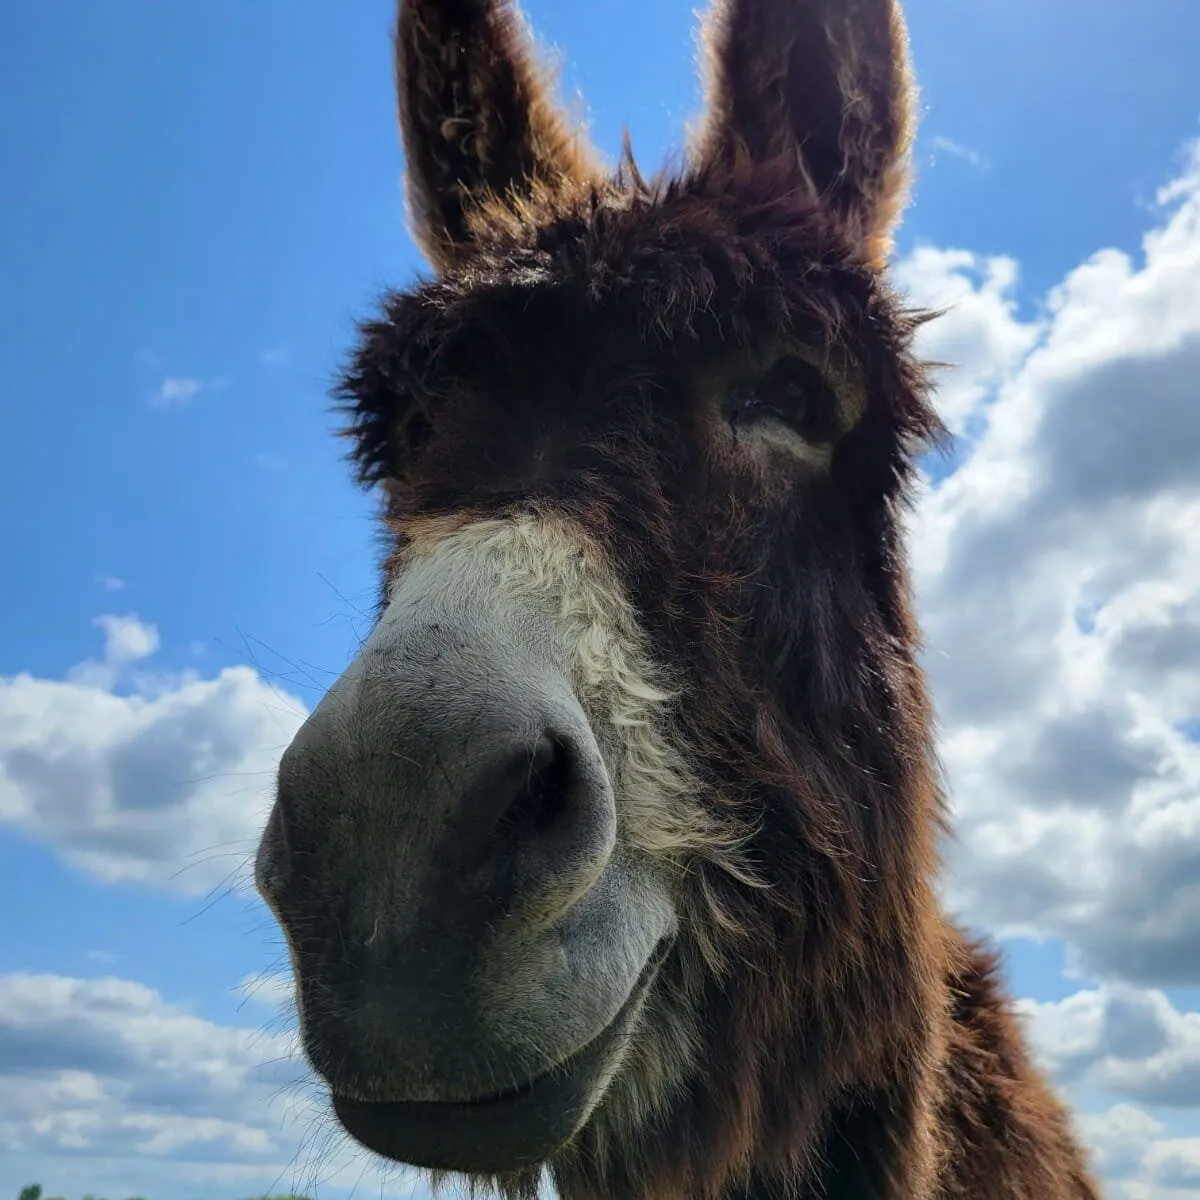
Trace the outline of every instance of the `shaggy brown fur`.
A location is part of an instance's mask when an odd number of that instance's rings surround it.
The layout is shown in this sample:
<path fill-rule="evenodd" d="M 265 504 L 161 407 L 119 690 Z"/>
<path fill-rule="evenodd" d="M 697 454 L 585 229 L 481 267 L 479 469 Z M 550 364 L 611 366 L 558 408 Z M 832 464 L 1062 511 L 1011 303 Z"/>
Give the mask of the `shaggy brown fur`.
<path fill-rule="evenodd" d="M 940 915 L 933 890 L 942 807 L 899 522 L 918 454 L 942 432 L 910 341 L 919 317 L 903 312 L 885 279 L 885 259 L 905 191 L 913 118 L 903 21 L 893 0 L 722 0 L 707 19 L 708 112 L 681 176 L 647 184 L 630 163 L 606 178 L 556 109 L 510 7 L 498 0 L 405 0 L 396 43 L 414 233 L 438 269 L 438 279 L 389 297 L 364 336 L 342 388 L 361 482 L 383 485 L 394 538 L 416 521 L 553 510 L 579 522 L 618 568 L 657 658 L 679 683 L 676 724 L 714 814 L 743 838 L 739 859 L 695 861 L 685 879 L 695 913 L 710 914 L 709 954 L 685 927 L 662 970 L 644 1034 L 684 1013 L 702 1034 L 693 1069 L 647 1113 L 634 1112 L 653 1058 L 635 1048 L 587 1125 L 548 1166 L 563 1197 L 1079 1200 L 1097 1196 L 1063 1109 L 1029 1061 L 988 950 L 967 940 Z M 791 356 L 816 364 L 824 376 L 813 439 L 831 447 L 827 470 L 775 456 L 752 463 L 731 431 L 721 386 Z M 533 1176 L 497 1180 L 509 1195 L 533 1195 Z"/>

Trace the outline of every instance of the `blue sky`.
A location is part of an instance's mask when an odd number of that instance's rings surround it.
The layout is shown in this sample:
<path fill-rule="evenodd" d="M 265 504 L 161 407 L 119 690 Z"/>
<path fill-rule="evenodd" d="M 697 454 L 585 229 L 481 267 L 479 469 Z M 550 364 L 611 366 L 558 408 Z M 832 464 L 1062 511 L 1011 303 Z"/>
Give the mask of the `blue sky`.
<path fill-rule="evenodd" d="M 325 392 L 372 298 L 423 268 L 404 228 L 390 70 L 390 0 L 333 6 L 306 0 L 45 0 L 10 8 L 0 49 L 7 103 L 0 109 L 0 310 L 6 427 L 0 446 L 0 543 L 9 581 L 0 602 L 0 912 L 0 984 L 23 1025 L 0 1009 L 0 1073 L 20 1077 L 28 1105 L 0 1109 L 0 1193 L 39 1177 L 51 1191 L 233 1197 L 293 1179 L 296 1134 L 183 1129 L 205 1115 L 201 1098 L 179 1099 L 175 1133 L 150 1145 L 131 1136 L 142 1111 L 171 1116 L 169 1101 L 150 1102 L 153 1068 L 102 1008 L 188 1031 L 283 1028 L 239 982 L 280 966 L 281 945 L 261 904 L 222 878 L 244 879 L 274 760 L 298 718 L 348 661 L 373 603 L 376 551 L 368 501 L 349 485 Z M 1200 706 L 1179 670 L 1194 659 L 1200 588 L 1179 519 L 1200 493 L 1200 469 L 1159 464 L 1154 446 L 1192 446 L 1200 421 L 1187 403 L 1200 331 L 1200 236 L 1194 236 L 1200 9 L 1189 0 L 1052 0 L 910 0 L 907 8 L 923 98 L 916 192 L 899 240 L 900 278 L 917 299 L 958 305 L 930 347 L 963 364 L 946 397 L 968 440 L 917 522 L 919 575 L 950 770 L 965 829 L 947 888 L 970 918 L 1006 934 L 1011 976 L 1041 1034 L 1047 1059 L 1086 1111 L 1116 1196 L 1200 1197 L 1200 967 L 1183 929 L 1199 916 L 1200 824 L 1193 732 Z M 583 92 L 595 141 L 612 154 L 627 123 L 644 166 L 675 148 L 698 104 L 691 0 L 611 0 L 603 5 L 528 0 L 536 31 L 564 54 L 564 87 Z M 1153 487 L 1087 501 L 1066 486 L 1112 451 L 1104 389 L 1123 379 L 1110 410 Z M 1094 631 L 1063 632 L 1052 620 L 1083 580 L 1099 617 Z M 1025 728 L 1016 699 L 999 716 L 977 697 L 995 672 L 995 697 L 1027 691 L 1042 720 Z M 1050 783 L 1083 774 L 1081 754 L 1102 776 L 1094 791 L 1059 805 Z M 1030 597 L 1027 621 L 988 607 L 1019 579 Z M 96 1096 L 120 1097 L 125 1131 L 105 1126 Z M 1053 687 L 1069 674 L 1095 700 L 1070 705 Z M 27 997 L 53 986 L 59 1017 L 39 1016 Z M 1140 1029 L 1142 1058 L 1102 1042 Z M 318 1191 L 340 1195 L 357 1177 L 353 1166 Z M 36 1096 L 76 1129 L 38 1121 Z M 72 1026 L 90 1031 L 73 1052 L 57 1037 Z M 1021 412 L 1047 436 L 1022 442 Z M 996 753 L 1008 774 L 975 769 Z M 1114 513 L 1098 533 L 1087 512 Z M 1127 847 L 1116 834 L 1146 819 Z"/>

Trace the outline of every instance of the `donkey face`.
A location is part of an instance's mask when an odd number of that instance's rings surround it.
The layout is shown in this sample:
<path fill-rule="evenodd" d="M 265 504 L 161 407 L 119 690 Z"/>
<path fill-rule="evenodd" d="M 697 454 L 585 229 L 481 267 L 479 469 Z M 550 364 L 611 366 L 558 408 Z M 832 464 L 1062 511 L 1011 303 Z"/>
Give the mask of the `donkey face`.
<path fill-rule="evenodd" d="M 361 482 L 383 487 L 390 540 L 377 627 L 287 749 L 258 862 L 258 883 L 290 939 L 305 1046 L 347 1131 L 374 1150 L 405 1163 L 479 1173 L 518 1172 L 587 1151 L 594 1162 L 669 1117 L 719 1044 L 730 1078 L 749 1077 L 773 1038 L 772 1003 L 792 1021 L 818 980 L 847 977 L 836 956 L 892 936 L 904 880 L 925 868 L 918 812 L 868 792 L 904 786 L 924 734 L 894 519 L 916 445 L 937 428 L 905 348 L 909 332 L 877 276 L 902 193 L 910 127 L 903 31 L 893 0 L 748 0 L 720 5 L 708 19 L 709 109 L 683 176 L 648 186 L 631 165 L 605 178 L 553 105 L 512 10 L 498 0 L 405 0 L 396 35 L 400 104 L 414 232 L 438 272 L 435 280 L 387 300 L 381 318 L 367 324 L 342 388 Z M 766 994 L 735 1052 L 721 1013 L 763 984 L 739 979 L 747 964 L 796 946 L 763 976 L 791 996 Z M 884 892 L 860 897 L 865 868 Z"/>

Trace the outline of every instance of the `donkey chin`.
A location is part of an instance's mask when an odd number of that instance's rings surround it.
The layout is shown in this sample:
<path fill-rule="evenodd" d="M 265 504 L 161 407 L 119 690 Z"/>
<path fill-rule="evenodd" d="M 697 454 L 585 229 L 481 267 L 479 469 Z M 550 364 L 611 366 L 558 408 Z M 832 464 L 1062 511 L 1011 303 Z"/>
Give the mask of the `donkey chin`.
<path fill-rule="evenodd" d="M 475 1173 L 507 1172 L 540 1165 L 586 1123 L 620 1064 L 677 927 L 676 908 L 663 870 L 630 842 L 618 817 L 618 795 L 642 787 L 647 760 L 668 779 L 667 749 L 655 746 L 631 708 L 660 696 L 636 668 L 640 649 L 623 630 L 619 596 L 587 571 L 586 558 L 565 534 L 531 522 L 495 520 L 414 547 L 392 585 L 384 615 L 357 657 L 303 726 L 281 760 L 276 803 L 258 855 L 257 882 L 287 934 L 296 977 L 303 1040 L 309 1059 L 330 1086 L 334 1111 L 350 1135 L 381 1155 L 417 1166 Z M 631 746 L 630 728 L 648 744 Z"/>

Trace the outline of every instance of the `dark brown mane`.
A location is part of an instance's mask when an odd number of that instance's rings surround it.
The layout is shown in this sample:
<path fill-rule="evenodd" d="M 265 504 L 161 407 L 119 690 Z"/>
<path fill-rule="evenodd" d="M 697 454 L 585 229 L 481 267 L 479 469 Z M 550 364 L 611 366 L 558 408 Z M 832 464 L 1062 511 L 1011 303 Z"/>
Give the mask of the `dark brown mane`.
<path fill-rule="evenodd" d="M 902 21 L 892 0 L 729 1 L 709 22 L 710 111 L 685 170 L 646 180 L 627 151 L 621 170 L 604 177 L 557 113 L 508 5 L 477 0 L 409 0 L 401 8 L 397 50 L 414 228 L 438 275 L 385 301 L 363 332 L 339 390 L 358 481 L 383 488 L 389 540 L 379 627 L 336 699 L 355 719 L 316 714 L 281 768 L 280 800 L 264 843 L 263 889 L 293 936 L 309 1050 L 351 1132 L 379 1150 L 532 1198 L 544 1164 L 564 1197 L 1084 1200 L 1095 1195 L 1060 1105 L 1028 1062 L 989 955 L 942 918 L 933 889 L 943 812 L 903 546 L 902 518 L 921 455 L 943 435 L 911 338 L 924 315 L 905 311 L 885 280 L 884 255 L 906 186 L 911 117 Z M 542 1049 L 590 998 L 557 999 L 541 1025 L 505 1006 L 570 990 L 551 965 L 535 980 L 516 947 L 542 947 L 537 889 L 573 858 L 522 867 L 538 838 L 584 818 L 617 831 L 595 890 L 579 900 L 593 943 L 612 938 L 611 959 L 579 949 L 581 970 L 626 971 L 632 1024 L 584 1100 L 555 1101 L 536 1120 L 576 1122 L 543 1153 L 535 1123 L 501 1147 L 464 1108 L 462 1143 L 441 1132 L 441 1104 L 487 1091 L 479 1063 L 498 1054 L 516 1084 L 573 1060 L 587 1036 Z M 465 802 L 491 741 L 427 776 L 426 752 L 533 703 L 534 661 L 562 632 L 564 650 L 549 728 L 572 721 L 568 750 L 528 750 L 553 762 L 557 791 L 524 782 L 474 876 L 431 812 L 466 840 L 488 824 Z M 355 1031 L 376 990 L 405 1014 L 393 1055 L 359 1058 Z M 773 386 L 803 406 L 759 427 L 728 404 Z M 607 783 L 575 801 L 579 755 L 602 761 Z M 327 961 L 329 911 L 356 973 L 343 978 Z M 404 746 L 405 765 L 374 775 L 375 746 Z M 376 905 L 399 925 L 380 952 Z M 521 660 L 510 679 L 500 627 Z M 478 697 L 467 724 L 456 690 Z M 570 952 L 574 915 L 554 934 Z M 447 1140 L 428 1150 L 419 1121 Z"/>

